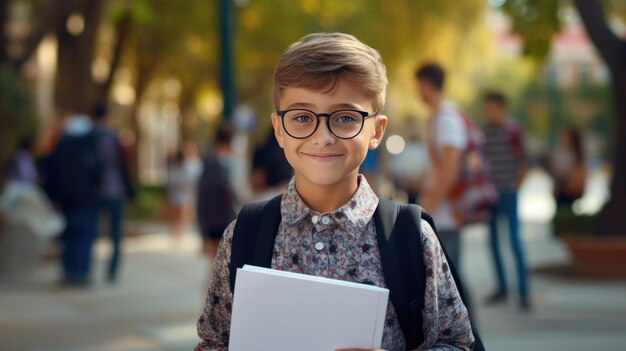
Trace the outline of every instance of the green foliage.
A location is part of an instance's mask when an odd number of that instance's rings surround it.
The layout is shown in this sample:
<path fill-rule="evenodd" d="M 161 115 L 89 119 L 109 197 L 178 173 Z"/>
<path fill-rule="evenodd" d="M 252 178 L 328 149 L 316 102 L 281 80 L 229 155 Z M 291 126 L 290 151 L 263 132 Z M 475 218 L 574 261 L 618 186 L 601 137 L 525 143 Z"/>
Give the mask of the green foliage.
<path fill-rule="evenodd" d="M 0 66 L 0 189 L 3 183 L 7 162 L 23 137 L 34 135 L 37 127 L 37 120 L 34 113 L 32 99 L 30 91 L 23 87 L 13 70 L 5 66 Z"/>
<path fill-rule="evenodd" d="M 134 219 L 149 219 L 156 218 L 160 215 L 160 211 L 162 211 L 165 197 L 165 188 L 162 186 L 156 186 L 140 185 L 137 190 L 135 199 L 126 206 L 125 212 L 128 217 Z"/>
<path fill-rule="evenodd" d="M 561 26 L 561 22 L 559 16 L 563 1 L 561 0 L 509 0 L 504 3 L 503 10 L 511 16 L 513 23 L 513 31 L 518 33 L 525 39 L 524 51 L 527 55 L 541 59 L 545 58 L 549 53 L 552 35 L 560 30 Z"/>
<path fill-rule="evenodd" d="M 604 6 L 605 9 L 609 9 L 611 12 L 613 14 L 622 20 L 626 22 L 626 2 L 622 0 L 603 0 L 602 2 Z"/>
<path fill-rule="evenodd" d="M 512 29 L 524 39 L 524 53 L 530 57 L 540 61 L 546 58 L 549 53 L 552 36 L 559 31 L 567 10 L 572 6 L 570 0 L 506 0 L 501 8 L 511 17 L 513 25 Z M 608 18 L 614 16 L 626 21 L 626 1 L 622 0 L 601 0 Z"/>
<path fill-rule="evenodd" d="M 559 237 L 566 236 L 592 236 L 598 233 L 598 221 L 599 219 L 598 214 L 592 215 L 580 215 L 576 214 L 572 211 L 571 206 L 558 206 L 553 222 L 553 231 L 555 235 Z"/>
<path fill-rule="evenodd" d="M 129 13 L 132 20 L 137 23 L 149 23 L 155 20 L 155 14 L 149 0 L 136 0 L 131 2 L 121 1 L 112 1 L 109 8 L 108 13 L 109 19 L 115 22 L 120 20 Z"/>
<path fill-rule="evenodd" d="M 240 100 L 252 104 L 260 111 L 259 116 L 267 116 L 271 110 L 271 75 L 278 60 L 288 45 L 309 33 L 339 31 L 353 34 L 364 42 L 380 51 L 386 64 L 390 81 L 389 95 L 396 94 L 396 108 L 416 103 L 413 81 L 413 71 L 418 64 L 428 60 L 438 60 L 449 69 L 451 77 L 459 77 L 476 67 L 482 53 L 475 40 L 476 34 L 483 27 L 481 22 L 486 4 L 483 0 L 449 1 L 398 0 L 390 2 L 374 0 L 337 1 L 333 0 L 276 0 L 272 1 L 251 1 L 237 9 L 236 38 L 237 75 Z"/>
<path fill-rule="evenodd" d="M 541 82 L 533 82 L 527 86 L 517 99 L 512 99 L 511 108 L 512 114 L 522 121 L 529 133 L 544 139 L 549 138 L 549 145 L 555 145 L 557 140 L 559 130 L 566 126 L 575 126 L 587 131 L 593 132 L 599 135 L 611 135 L 611 128 L 613 124 L 613 114 L 611 100 L 610 87 L 602 85 L 585 84 L 567 90 Z"/>
<path fill-rule="evenodd" d="M 470 0 L 461 2 L 445 1 L 400 0 L 392 2 L 373 0 L 257 0 L 244 2 L 234 6 L 235 74 L 238 103 L 247 103 L 257 110 L 259 116 L 267 116 L 271 110 L 271 76 L 277 61 L 289 44 L 309 33 L 323 31 L 340 31 L 352 34 L 380 51 L 386 63 L 391 81 L 390 93 L 405 92 L 411 87 L 413 70 L 417 64 L 426 60 L 438 60 L 449 68 L 453 77 L 479 63 L 480 50 L 474 46 L 476 34 L 481 26 L 486 3 L 482 0 Z M 217 1 L 189 0 L 176 2 L 167 0 L 110 0 L 108 20 L 115 22 L 129 14 L 132 19 L 131 39 L 125 51 L 123 62 L 137 76 L 149 74 L 151 83 L 173 78 L 180 81 L 183 89 L 179 101 L 183 106 L 189 101 L 188 94 L 217 90 L 220 65 L 219 60 Z M 395 99 L 405 106 L 409 100 L 414 103 L 414 92 Z M 263 118 L 262 123 L 268 124 L 268 118 Z"/>

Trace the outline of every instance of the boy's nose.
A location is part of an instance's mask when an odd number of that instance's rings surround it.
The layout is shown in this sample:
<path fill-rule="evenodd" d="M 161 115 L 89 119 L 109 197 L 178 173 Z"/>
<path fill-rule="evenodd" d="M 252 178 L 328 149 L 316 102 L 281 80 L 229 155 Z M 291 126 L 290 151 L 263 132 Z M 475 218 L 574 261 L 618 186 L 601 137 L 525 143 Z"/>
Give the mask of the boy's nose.
<path fill-rule="evenodd" d="M 336 141 L 336 137 L 331 132 L 328 125 L 328 118 L 320 118 L 318 127 L 314 134 L 310 137 L 312 141 L 316 144 L 326 145 L 334 143 Z"/>

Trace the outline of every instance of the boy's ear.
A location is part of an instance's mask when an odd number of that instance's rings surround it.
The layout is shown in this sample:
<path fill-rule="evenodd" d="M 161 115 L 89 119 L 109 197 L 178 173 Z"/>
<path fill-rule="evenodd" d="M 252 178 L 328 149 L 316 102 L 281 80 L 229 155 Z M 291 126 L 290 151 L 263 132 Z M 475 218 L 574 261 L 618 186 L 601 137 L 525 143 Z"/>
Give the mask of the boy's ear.
<path fill-rule="evenodd" d="M 284 132 L 282 126 L 281 119 L 276 113 L 272 113 L 271 117 L 272 125 L 274 130 L 274 134 L 280 147 L 284 149 Z"/>
<path fill-rule="evenodd" d="M 369 148 L 370 150 L 374 150 L 379 146 L 383 139 L 384 135 L 388 122 L 388 117 L 384 115 L 380 115 L 375 117 L 375 125 L 374 130 L 370 139 Z"/>

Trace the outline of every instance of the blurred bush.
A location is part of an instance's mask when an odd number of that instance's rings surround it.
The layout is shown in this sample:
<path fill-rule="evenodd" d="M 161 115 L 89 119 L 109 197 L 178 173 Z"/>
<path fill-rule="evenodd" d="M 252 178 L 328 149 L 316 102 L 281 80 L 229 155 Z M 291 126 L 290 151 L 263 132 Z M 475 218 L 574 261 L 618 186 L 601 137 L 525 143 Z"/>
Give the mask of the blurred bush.
<path fill-rule="evenodd" d="M 130 219 L 146 220 L 153 219 L 162 219 L 165 203 L 165 186 L 141 185 L 137 188 L 135 200 L 129 202 L 126 208 L 126 216 Z"/>
<path fill-rule="evenodd" d="M 553 221 L 553 232 L 557 237 L 572 236 L 594 236 L 598 231 L 598 222 L 599 218 L 598 214 L 589 215 L 585 214 L 583 215 L 574 213 L 571 206 L 564 206 L 562 205 L 557 208 Z"/>

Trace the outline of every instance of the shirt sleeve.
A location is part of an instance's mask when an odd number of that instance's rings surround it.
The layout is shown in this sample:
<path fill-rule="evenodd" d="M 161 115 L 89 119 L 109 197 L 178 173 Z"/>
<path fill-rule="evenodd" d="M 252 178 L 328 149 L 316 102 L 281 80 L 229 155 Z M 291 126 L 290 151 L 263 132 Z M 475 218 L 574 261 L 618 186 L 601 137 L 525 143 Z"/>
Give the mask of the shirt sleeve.
<path fill-rule="evenodd" d="M 523 134 L 523 130 L 520 124 L 514 122 L 512 124 L 510 136 L 512 147 L 519 163 L 525 164 L 526 160 L 526 155 Z"/>
<path fill-rule="evenodd" d="M 424 261 L 426 272 L 426 280 L 423 315 L 424 341 L 417 350 L 469 350 L 473 347 L 474 341 L 468 312 L 461 298 L 436 235 L 427 221 L 422 220 L 421 226 L 424 255 Z"/>
<path fill-rule="evenodd" d="M 209 282 L 209 286 L 203 312 L 197 323 L 197 332 L 201 340 L 194 350 L 197 351 L 220 350 L 227 350 L 230 334 L 230 324 L 232 309 L 232 302 L 233 298 L 230 288 L 230 271 L 229 269 L 234 226 L 236 221 L 233 221 L 224 232 L 212 270 Z"/>
<path fill-rule="evenodd" d="M 437 133 L 436 138 L 437 147 L 441 149 L 446 146 L 451 146 L 462 150 L 466 148 L 468 141 L 466 128 L 462 117 L 455 112 L 451 111 L 446 111 L 437 119 L 436 132 Z"/>

